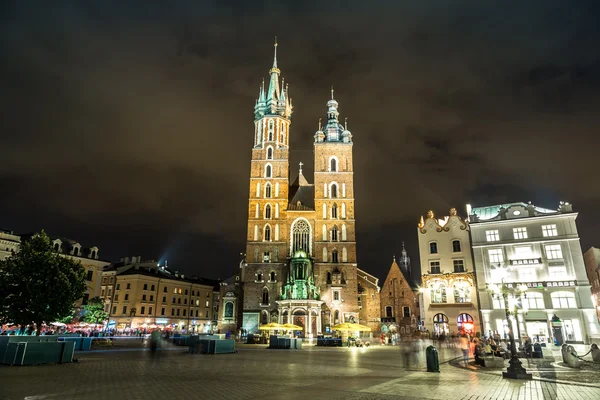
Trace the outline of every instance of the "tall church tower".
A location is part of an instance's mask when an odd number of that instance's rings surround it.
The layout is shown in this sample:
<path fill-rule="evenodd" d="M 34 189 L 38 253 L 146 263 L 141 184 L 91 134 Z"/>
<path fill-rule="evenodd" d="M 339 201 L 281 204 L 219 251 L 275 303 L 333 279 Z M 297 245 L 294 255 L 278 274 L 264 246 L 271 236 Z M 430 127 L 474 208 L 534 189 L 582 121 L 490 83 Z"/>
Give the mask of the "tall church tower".
<path fill-rule="evenodd" d="M 254 122 L 255 126 L 254 145 L 252 151 L 250 185 L 249 191 L 248 228 L 246 255 L 248 263 L 280 262 L 286 259 L 286 239 L 289 234 L 282 223 L 286 218 L 285 214 L 288 204 L 289 182 L 289 138 L 292 110 L 291 100 L 288 95 L 288 89 L 280 80 L 280 71 L 277 65 L 277 43 L 275 43 L 273 65 L 270 71 L 270 80 L 267 91 L 263 83 L 259 90 L 259 95 L 254 108 Z"/>
<path fill-rule="evenodd" d="M 353 162 L 352 151 L 353 147 L 352 136 L 346 125 L 342 126 L 339 122 L 338 102 L 334 98 L 334 92 L 332 87 L 331 98 L 327 103 L 327 121 L 324 128 L 319 121 L 319 128 L 314 137 L 314 176 L 315 198 L 315 270 L 322 278 L 332 276 L 331 281 L 327 282 L 327 287 L 333 286 L 333 292 L 340 288 L 344 295 L 344 302 L 339 308 L 342 313 L 358 310 L 356 271 L 357 266 L 354 209 Z M 334 316 L 332 322 L 335 324 L 348 319 L 342 316 L 338 319 Z M 336 295 L 329 300 L 325 294 L 322 299 L 334 301 Z"/>

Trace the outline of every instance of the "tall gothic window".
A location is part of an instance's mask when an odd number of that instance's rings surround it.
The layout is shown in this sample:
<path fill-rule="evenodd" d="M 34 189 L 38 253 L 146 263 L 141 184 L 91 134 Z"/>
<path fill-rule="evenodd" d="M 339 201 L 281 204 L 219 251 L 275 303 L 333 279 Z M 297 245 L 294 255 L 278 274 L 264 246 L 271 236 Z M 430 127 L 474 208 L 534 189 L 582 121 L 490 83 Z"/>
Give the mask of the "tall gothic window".
<path fill-rule="evenodd" d="M 266 241 L 270 241 L 271 239 L 271 230 L 269 225 L 266 225 L 264 231 L 264 240 Z"/>
<path fill-rule="evenodd" d="M 233 318 L 233 303 L 231 302 L 227 302 L 225 305 L 224 318 Z"/>
<path fill-rule="evenodd" d="M 335 158 L 331 158 L 330 163 L 330 171 L 333 172 L 337 172 L 337 160 Z"/>
<path fill-rule="evenodd" d="M 338 231 L 337 226 L 334 225 L 331 231 L 331 240 L 334 241 L 338 241 Z"/>
<path fill-rule="evenodd" d="M 337 198 L 338 196 L 338 188 L 337 184 L 332 184 L 330 188 L 330 197 L 333 198 Z"/>
<path fill-rule="evenodd" d="M 269 183 L 268 182 L 265 186 L 265 198 L 271 198 L 271 184 Z"/>
<path fill-rule="evenodd" d="M 273 149 L 272 147 L 268 147 L 267 150 L 267 158 L 268 160 L 272 160 L 273 158 Z"/>
<path fill-rule="evenodd" d="M 265 219 L 270 219 L 271 217 L 271 207 L 270 205 L 266 205 L 265 209 L 265 213 L 264 215 Z"/>
<path fill-rule="evenodd" d="M 338 260 L 338 252 L 337 250 L 333 250 L 332 253 L 332 263 L 336 263 L 340 262 Z"/>
<path fill-rule="evenodd" d="M 268 141 L 273 141 L 274 128 L 274 124 L 272 120 L 269 121 L 268 130 Z"/>
<path fill-rule="evenodd" d="M 269 304 L 269 293 L 267 288 L 265 288 L 263 289 L 262 298 L 262 304 L 264 305 Z"/>
<path fill-rule="evenodd" d="M 299 250 L 302 250 L 309 254 L 309 247 L 311 230 L 309 224 L 305 220 L 299 219 L 294 224 L 292 234 L 292 254 Z"/>
<path fill-rule="evenodd" d="M 331 212 L 331 216 L 333 219 L 337 219 L 338 215 L 337 210 L 337 205 L 334 203 L 332 206 Z"/>
<path fill-rule="evenodd" d="M 265 169 L 265 177 L 267 178 L 271 178 L 272 176 L 272 167 L 271 165 L 267 165 Z"/>

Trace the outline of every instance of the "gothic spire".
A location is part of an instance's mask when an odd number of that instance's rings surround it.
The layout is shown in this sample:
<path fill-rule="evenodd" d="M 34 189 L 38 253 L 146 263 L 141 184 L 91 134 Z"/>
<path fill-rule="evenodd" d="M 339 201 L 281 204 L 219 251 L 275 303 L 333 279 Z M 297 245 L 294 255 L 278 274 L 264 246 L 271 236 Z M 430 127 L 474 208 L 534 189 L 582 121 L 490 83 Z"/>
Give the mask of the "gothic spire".
<path fill-rule="evenodd" d="M 274 55 L 273 66 L 269 72 L 271 76 L 269 86 L 267 97 L 267 105 L 271 107 L 271 111 L 275 113 L 277 106 L 277 101 L 279 100 L 280 94 L 279 78 L 280 72 L 279 68 L 277 66 L 277 48 L 278 44 L 275 38 L 274 49 Z"/>

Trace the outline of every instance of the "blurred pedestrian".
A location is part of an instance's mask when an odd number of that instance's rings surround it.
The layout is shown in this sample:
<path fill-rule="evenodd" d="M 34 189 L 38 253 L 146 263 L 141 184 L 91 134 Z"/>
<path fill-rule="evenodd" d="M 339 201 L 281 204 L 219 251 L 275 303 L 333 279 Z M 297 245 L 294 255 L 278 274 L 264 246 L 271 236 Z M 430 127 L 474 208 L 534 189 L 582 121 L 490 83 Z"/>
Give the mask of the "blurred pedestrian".
<path fill-rule="evenodd" d="M 463 333 L 460 338 L 460 347 L 463 353 L 463 361 L 466 367 L 468 365 L 469 353 L 470 344 L 467 335 Z"/>

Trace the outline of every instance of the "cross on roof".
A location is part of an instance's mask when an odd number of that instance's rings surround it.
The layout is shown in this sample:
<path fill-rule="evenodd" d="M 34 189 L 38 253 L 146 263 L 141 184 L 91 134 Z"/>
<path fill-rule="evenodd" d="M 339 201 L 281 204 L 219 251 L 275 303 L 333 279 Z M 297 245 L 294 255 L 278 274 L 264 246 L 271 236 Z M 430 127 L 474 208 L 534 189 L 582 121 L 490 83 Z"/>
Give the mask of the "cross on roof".
<path fill-rule="evenodd" d="M 300 160 L 299 165 L 299 170 L 301 174 L 302 172 L 302 168 L 303 164 Z"/>

